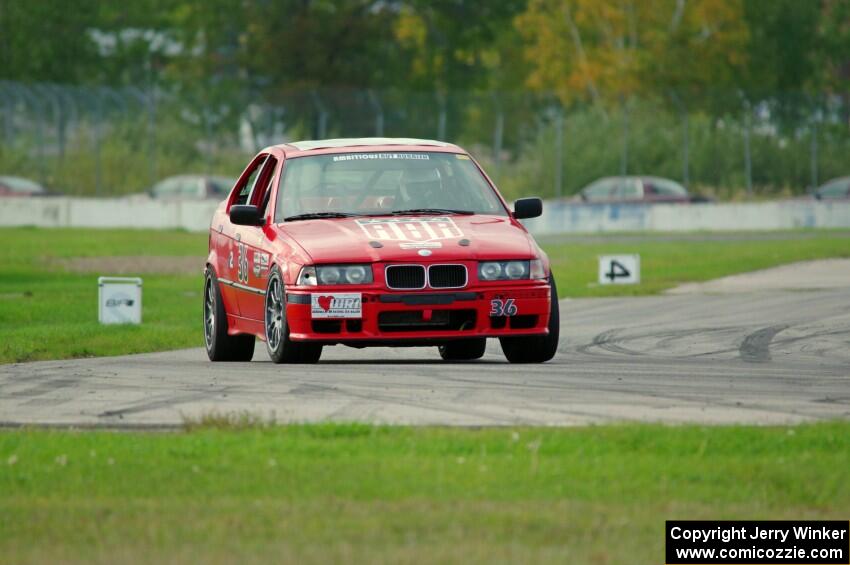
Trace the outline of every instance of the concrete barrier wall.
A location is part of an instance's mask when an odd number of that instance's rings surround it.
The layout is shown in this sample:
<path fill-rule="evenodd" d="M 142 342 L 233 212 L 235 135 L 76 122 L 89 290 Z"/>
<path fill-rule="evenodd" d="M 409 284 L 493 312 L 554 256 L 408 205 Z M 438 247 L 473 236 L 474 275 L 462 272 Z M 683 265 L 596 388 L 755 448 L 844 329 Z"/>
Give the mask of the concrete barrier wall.
<path fill-rule="evenodd" d="M 77 227 L 109 228 L 114 227 L 168 229 L 185 229 L 191 231 L 206 231 L 218 203 L 213 201 L 159 201 L 139 197 L 123 199 L 43 198 L 0 198 L 0 226 Z"/>
<path fill-rule="evenodd" d="M 578 233 L 626 231 L 715 231 L 770 230 L 805 228 L 850 228 L 850 201 L 824 202 L 813 200 L 788 200 L 756 203 L 732 203 L 677 205 L 625 205 L 621 204 L 601 205 L 590 205 L 550 201 L 544 203 L 544 216 L 523 222 L 535 234 Z"/>
<path fill-rule="evenodd" d="M 524 222 L 533 233 L 541 234 L 640 231 L 696 231 L 769 230 L 803 228 L 850 228 L 850 201 L 836 202 L 823 202 L 812 200 L 789 200 L 773 202 L 735 204 L 655 205 L 589 205 L 552 201 L 544 203 L 544 216 Z M 180 228 L 192 231 L 206 231 L 218 202 L 162 201 L 135 197 L 123 199 L 46 198 L 0 198 L 0 226 L 79 227 L 113 227 L 171 229 Z"/>

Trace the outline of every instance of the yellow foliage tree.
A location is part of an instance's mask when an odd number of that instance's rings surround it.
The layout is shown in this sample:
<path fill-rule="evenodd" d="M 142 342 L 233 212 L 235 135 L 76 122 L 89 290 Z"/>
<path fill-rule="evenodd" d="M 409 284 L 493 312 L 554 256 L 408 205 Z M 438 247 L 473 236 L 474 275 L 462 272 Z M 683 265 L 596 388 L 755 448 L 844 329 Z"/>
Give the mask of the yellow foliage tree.
<path fill-rule="evenodd" d="M 733 86 L 737 71 L 745 64 L 748 33 L 743 17 L 742 0 L 531 0 L 525 12 L 515 18 L 515 24 L 525 41 L 525 56 L 531 66 L 526 83 L 532 89 L 554 91 L 565 104 L 588 96 L 596 102 L 610 101 L 641 92 L 655 92 L 669 88 L 708 88 Z"/>

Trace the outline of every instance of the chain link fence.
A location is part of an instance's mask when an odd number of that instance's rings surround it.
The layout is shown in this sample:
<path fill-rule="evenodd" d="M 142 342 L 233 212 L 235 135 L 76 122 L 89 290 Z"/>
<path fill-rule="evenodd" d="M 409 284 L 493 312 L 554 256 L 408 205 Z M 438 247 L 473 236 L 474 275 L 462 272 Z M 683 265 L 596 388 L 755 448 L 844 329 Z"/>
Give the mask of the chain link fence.
<path fill-rule="evenodd" d="M 37 180 L 56 193 L 109 196 L 141 192 L 168 175 L 192 173 L 237 176 L 251 154 L 266 145 L 307 138 L 385 136 L 432 138 L 460 143 L 475 154 L 508 197 L 536 194 L 548 197 L 568 197 L 598 177 L 635 174 L 658 175 L 679 181 L 693 191 L 721 198 L 797 195 L 833 177 L 850 174 L 850 95 L 769 94 L 753 101 L 734 91 L 697 96 L 678 91 L 650 97 L 620 97 L 609 103 L 579 101 L 565 106 L 551 93 L 440 93 L 346 89 L 297 89 L 264 96 L 207 92 L 194 97 L 178 92 L 150 89 L 34 84 L 0 81 L 2 136 L 0 143 L 0 175 L 17 175 Z"/>

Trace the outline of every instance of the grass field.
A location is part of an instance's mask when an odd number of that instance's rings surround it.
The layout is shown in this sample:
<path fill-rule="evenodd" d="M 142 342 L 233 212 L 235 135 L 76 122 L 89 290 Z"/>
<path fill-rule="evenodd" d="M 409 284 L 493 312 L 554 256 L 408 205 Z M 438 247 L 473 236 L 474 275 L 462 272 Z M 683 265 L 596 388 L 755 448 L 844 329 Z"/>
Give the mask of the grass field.
<path fill-rule="evenodd" d="M 850 511 L 850 423 L 831 423 L 788 428 L 619 426 L 556 429 L 502 428 L 485 430 L 324 425 L 222 429 L 205 428 L 173 433 L 131 433 L 30 430 L 0 431 L 0 560 L 9 563 L 48 562 L 156 563 L 167 562 L 219 563 L 268 561 L 402 563 L 466 562 L 663 563 L 663 528 L 665 519 L 846 519 Z"/>
<path fill-rule="evenodd" d="M 207 247 L 207 235 L 163 231 L 8 228 L 0 230 L 4 242 L 0 256 L 0 363 L 145 352 L 202 345 L 201 314 L 202 267 Z M 685 282 L 699 281 L 794 261 L 831 257 L 850 257 L 850 231 L 773 233 L 770 239 L 754 239 L 746 233 L 707 242 L 694 235 L 571 238 L 565 243 L 550 241 L 543 243 L 552 261 L 561 297 L 652 294 Z M 135 257 L 142 265 L 145 257 L 197 257 L 197 270 L 189 274 L 165 274 L 153 272 L 144 273 L 143 322 L 142 327 L 101 327 L 97 322 L 97 275 L 114 274 L 97 269 L 87 273 L 69 270 L 67 262 L 84 257 Z M 635 286 L 596 286 L 596 257 L 608 253 L 641 253 L 642 262 L 642 284 Z"/>
<path fill-rule="evenodd" d="M 6 362 L 121 354 L 197 346 L 202 344 L 201 315 L 202 272 L 207 246 L 206 235 L 172 231 L 0 229 L 5 244 L 0 251 L 0 351 L 0 363 Z M 97 276 L 113 274 L 108 272 L 75 273 L 63 267 L 61 260 L 84 257 L 109 257 L 113 256 L 197 256 L 197 273 L 190 275 L 143 274 L 143 324 L 138 327 L 104 327 L 97 323 Z"/>
<path fill-rule="evenodd" d="M 684 283 L 704 281 L 739 273 L 767 268 L 792 262 L 837 257 L 850 258 L 850 231 L 797 231 L 770 233 L 767 238 L 750 233 L 727 234 L 719 238 L 713 238 L 707 234 L 676 234 L 593 237 L 570 236 L 568 243 L 559 243 L 550 239 L 544 240 L 542 245 L 550 257 L 560 293 L 564 297 L 586 297 L 654 294 Z M 641 254 L 641 284 L 631 286 L 611 285 L 601 286 L 597 284 L 597 256 L 607 254 Z"/>

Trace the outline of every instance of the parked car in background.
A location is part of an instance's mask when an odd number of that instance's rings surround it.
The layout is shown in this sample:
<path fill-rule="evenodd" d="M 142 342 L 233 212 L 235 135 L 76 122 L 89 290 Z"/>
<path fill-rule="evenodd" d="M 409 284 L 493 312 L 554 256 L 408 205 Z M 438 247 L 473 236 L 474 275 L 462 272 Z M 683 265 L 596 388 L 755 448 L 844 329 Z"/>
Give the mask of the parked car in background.
<path fill-rule="evenodd" d="M 850 176 L 833 179 L 817 188 L 812 194 L 816 199 L 821 200 L 850 199 Z"/>
<path fill-rule="evenodd" d="M 47 195 L 47 191 L 43 186 L 36 182 L 25 178 L 13 176 L 0 176 L 0 196 L 42 196 Z"/>
<path fill-rule="evenodd" d="M 669 179 L 650 176 L 618 176 L 602 178 L 588 185 L 579 192 L 577 200 L 588 203 L 674 203 L 705 202 L 706 198 L 699 196 L 691 196 L 682 185 Z"/>
<path fill-rule="evenodd" d="M 154 185 L 149 191 L 151 197 L 157 199 L 175 199 L 198 200 L 208 199 L 221 200 L 228 196 L 237 179 L 224 177 L 203 175 L 180 175 L 166 178 Z"/>

